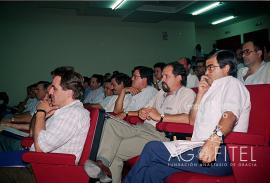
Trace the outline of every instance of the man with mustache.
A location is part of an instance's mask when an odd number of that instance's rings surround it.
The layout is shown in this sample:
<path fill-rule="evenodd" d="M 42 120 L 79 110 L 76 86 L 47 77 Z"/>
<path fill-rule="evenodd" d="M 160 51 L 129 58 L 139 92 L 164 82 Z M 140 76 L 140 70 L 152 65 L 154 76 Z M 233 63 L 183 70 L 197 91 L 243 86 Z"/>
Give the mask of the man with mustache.
<path fill-rule="evenodd" d="M 124 183 L 135 183 L 139 182 L 156 183 L 160 183 L 165 182 L 166 178 L 177 172 L 189 172 L 198 173 L 215 176 L 224 176 L 232 174 L 229 156 L 226 151 L 226 147 L 222 142 L 224 138 L 232 131 L 241 132 L 247 132 L 250 107 L 250 96 L 248 91 L 242 83 L 237 79 L 233 77 L 236 73 L 236 60 L 235 55 L 230 51 L 220 50 L 206 60 L 206 73 L 202 77 L 198 88 L 198 92 L 189 117 L 191 125 L 194 125 L 194 128 L 191 141 L 195 142 L 199 141 L 204 145 L 192 149 L 182 153 L 177 153 L 177 157 L 170 153 L 172 149 L 166 148 L 168 144 L 173 144 L 176 150 L 180 150 L 184 145 L 179 143 L 179 141 L 167 142 L 154 141 L 147 144 L 145 146 L 139 160 L 129 173 Z"/>
<path fill-rule="evenodd" d="M 111 123 L 107 123 L 103 132 L 103 136 L 97 158 L 97 162 L 88 161 L 85 166 L 85 169 L 89 176 L 93 178 L 100 178 L 100 182 L 108 182 L 111 176 L 114 183 L 118 183 L 121 182 L 121 175 L 123 166 L 123 162 L 131 158 L 140 154 L 145 144 L 150 141 L 157 140 L 168 141 L 169 139 L 165 137 L 165 133 L 156 130 L 156 124 L 163 121 L 178 122 L 180 121 L 189 124 L 189 113 L 193 102 L 195 98 L 195 94 L 192 90 L 185 87 L 184 86 L 186 79 L 186 72 L 183 66 L 176 62 L 174 62 L 167 65 L 164 69 L 162 75 L 162 88 L 148 104 L 146 107 L 137 111 L 140 118 L 144 120 L 145 123 L 134 126 L 128 124 L 116 122 Z"/>

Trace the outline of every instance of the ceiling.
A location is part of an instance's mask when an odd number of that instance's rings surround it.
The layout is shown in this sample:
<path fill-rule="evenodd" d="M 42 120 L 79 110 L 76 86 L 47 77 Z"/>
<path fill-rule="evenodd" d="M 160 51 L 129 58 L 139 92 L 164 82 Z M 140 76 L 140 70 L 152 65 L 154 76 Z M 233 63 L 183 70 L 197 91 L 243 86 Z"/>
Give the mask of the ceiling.
<path fill-rule="evenodd" d="M 33 8 L 36 10 L 57 10 L 63 13 L 66 11 L 73 11 L 78 16 L 93 16 L 114 17 L 118 17 L 125 22 L 157 23 L 165 20 L 174 21 L 193 21 L 197 27 L 210 27 L 214 25 L 209 24 L 215 20 L 219 19 L 228 15 L 232 15 L 237 16 L 237 18 L 215 26 L 223 26 L 258 16 L 270 14 L 270 1 L 224 1 L 222 5 L 206 13 L 192 17 L 191 12 L 207 5 L 211 3 L 211 1 L 158 1 L 150 0 L 146 1 L 134 0 L 128 0 L 120 9 L 114 10 L 110 8 L 114 1 L 114 0 L 108 1 L 56 1 L 58 2 L 50 1 L 46 1 L 38 2 L 40 1 L 24 2 L 0 2 L 1 9 L 9 7 L 14 8 Z"/>

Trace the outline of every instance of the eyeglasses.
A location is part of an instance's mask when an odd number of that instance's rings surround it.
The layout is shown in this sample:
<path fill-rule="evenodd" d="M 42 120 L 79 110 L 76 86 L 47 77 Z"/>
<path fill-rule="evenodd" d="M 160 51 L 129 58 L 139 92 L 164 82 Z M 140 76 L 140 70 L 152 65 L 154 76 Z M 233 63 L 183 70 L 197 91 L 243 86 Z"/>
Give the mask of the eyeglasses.
<path fill-rule="evenodd" d="M 215 70 L 216 67 L 219 67 L 220 69 L 220 66 L 216 66 L 212 64 L 211 64 L 207 66 L 206 65 L 206 70 L 211 71 L 211 72 Z"/>
<path fill-rule="evenodd" d="M 253 52 L 258 52 L 256 50 L 252 50 L 246 49 L 244 51 L 243 49 L 240 53 L 242 56 L 244 56 L 242 55 L 248 56 Z"/>
<path fill-rule="evenodd" d="M 142 76 L 136 75 L 132 75 L 132 78 L 136 79 L 141 77 Z"/>

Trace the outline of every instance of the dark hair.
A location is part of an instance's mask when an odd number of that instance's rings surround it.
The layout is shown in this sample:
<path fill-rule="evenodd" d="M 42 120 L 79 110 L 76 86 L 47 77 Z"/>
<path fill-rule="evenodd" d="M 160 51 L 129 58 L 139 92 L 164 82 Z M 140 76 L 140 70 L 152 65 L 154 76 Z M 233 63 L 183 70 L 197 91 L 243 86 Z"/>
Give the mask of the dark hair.
<path fill-rule="evenodd" d="M 231 66 L 230 67 L 229 73 L 227 73 L 231 76 L 236 77 L 237 73 L 237 62 L 235 53 L 231 51 L 227 50 L 220 50 L 218 51 L 213 55 L 210 57 L 215 56 L 216 56 L 217 61 L 220 67 L 220 68 L 224 68 L 227 65 Z"/>
<path fill-rule="evenodd" d="M 123 83 L 124 87 L 130 87 L 131 85 L 131 79 L 127 74 L 121 73 L 117 73 L 119 74 L 115 74 L 110 78 L 112 79 L 114 78 L 117 84 L 119 84 Z"/>
<path fill-rule="evenodd" d="M 76 99 L 81 99 L 81 98 L 83 94 L 83 78 L 79 73 L 75 72 L 73 68 L 71 70 L 70 68 L 72 67 L 60 67 L 51 72 L 54 77 L 56 76 L 60 76 L 61 78 L 61 82 L 60 84 L 64 91 L 65 90 L 72 90 L 73 92 L 73 98 Z"/>
<path fill-rule="evenodd" d="M 100 83 L 100 85 L 103 85 L 103 75 L 98 74 L 94 74 L 90 77 L 92 78 L 96 78 L 98 83 Z"/>
<path fill-rule="evenodd" d="M 51 75 L 54 76 L 60 76 L 60 74 L 62 74 L 64 72 L 69 71 L 73 71 L 74 73 L 74 67 L 70 66 L 62 66 L 55 69 L 56 70 L 51 71 Z"/>
<path fill-rule="evenodd" d="M 37 86 L 41 84 L 45 90 L 48 88 L 51 83 L 47 81 L 40 81 L 36 83 L 35 86 Z"/>
<path fill-rule="evenodd" d="M 263 46 L 262 43 L 256 40 L 250 39 L 252 40 L 247 40 L 243 45 L 249 42 L 252 42 L 254 46 L 254 48 L 257 50 L 255 51 L 261 50 L 262 51 L 263 50 Z"/>
<path fill-rule="evenodd" d="M 85 84 L 86 82 L 89 83 L 90 78 L 85 76 L 83 76 L 84 82 Z"/>
<path fill-rule="evenodd" d="M 132 74 L 136 71 L 134 70 L 138 70 L 140 74 L 141 78 L 146 78 L 147 80 L 147 85 L 152 85 L 153 81 L 153 69 L 148 67 L 142 66 L 138 66 L 136 67 L 132 70 Z"/>
<path fill-rule="evenodd" d="M 161 70 L 162 71 L 166 65 L 164 62 L 159 62 L 153 65 L 155 66 L 152 67 L 156 68 L 160 68 Z"/>
<path fill-rule="evenodd" d="M 181 84 L 185 86 L 186 86 L 187 74 L 187 73 L 183 65 L 178 62 L 173 62 L 169 63 L 165 66 L 168 67 L 166 66 L 171 66 L 173 67 L 173 71 L 172 71 L 175 77 L 176 76 L 181 75 L 182 79 Z"/>

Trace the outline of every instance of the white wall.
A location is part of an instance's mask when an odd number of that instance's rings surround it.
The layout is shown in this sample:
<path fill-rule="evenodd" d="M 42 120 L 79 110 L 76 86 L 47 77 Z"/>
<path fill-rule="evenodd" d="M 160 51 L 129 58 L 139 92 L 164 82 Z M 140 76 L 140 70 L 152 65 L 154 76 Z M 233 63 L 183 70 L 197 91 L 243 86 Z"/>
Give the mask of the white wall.
<path fill-rule="evenodd" d="M 173 61 L 182 56 L 191 56 L 193 53 L 193 48 L 195 44 L 195 28 L 193 23 L 185 22 L 163 22 L 155 24 L 143 23 L 128 23 L 122 22 L 117 18 L 103 18 L 97 17 L 77 16 L 71 13 L 61 14 L 53 12 L 25 10 L 21 9 L 5 11 L 2 9 L 0 13 L 0 47 L 1 51 L 0 58 L 0 91 L 7 91 L 10 97 L 10 106 L 24 99 L 26 86 L 40 80 L 50 80 L 49 72 L 58 66 L 67 65 L 74 66 L 76 70 L 84 75 L 90 75 L 94 73 L 101 73 L 110 72 L 117 70 L 130 74 L 131 69 L 137 65 L 142 65 L 151 66 L 155 63 L 161 61 L 168 62 Z M 168 32 L 168 41 L 163 41 L 161 32 Z"/>

